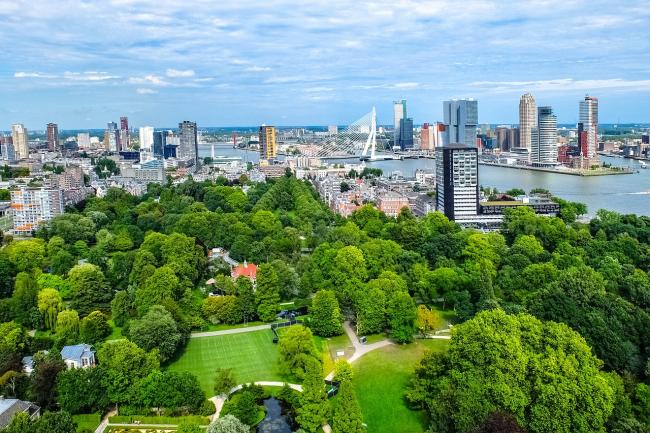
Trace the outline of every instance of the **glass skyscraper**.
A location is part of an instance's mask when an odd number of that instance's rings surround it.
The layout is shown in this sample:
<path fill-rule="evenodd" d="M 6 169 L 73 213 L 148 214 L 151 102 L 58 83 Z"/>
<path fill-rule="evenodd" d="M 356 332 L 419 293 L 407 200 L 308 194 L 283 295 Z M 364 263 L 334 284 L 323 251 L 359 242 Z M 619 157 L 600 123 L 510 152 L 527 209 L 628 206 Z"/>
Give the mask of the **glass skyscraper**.
<path fill-rule="evenodd" d="M 463 99 L 459 100 L 443 101 L 443 110 L 445 127 L 445 144 L 459 143 L 467 146 L 476 147 L 476 143 L 478 119 L 478 101 L 471 99 Z"/>

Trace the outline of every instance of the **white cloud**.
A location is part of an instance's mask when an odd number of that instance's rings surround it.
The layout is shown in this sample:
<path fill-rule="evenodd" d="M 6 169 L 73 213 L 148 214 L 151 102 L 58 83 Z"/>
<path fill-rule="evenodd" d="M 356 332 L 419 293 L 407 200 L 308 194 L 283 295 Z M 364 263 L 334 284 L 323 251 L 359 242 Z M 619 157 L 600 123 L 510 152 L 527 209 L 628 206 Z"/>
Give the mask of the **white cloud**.
<path fill-rule="evenodd" d="M 252 66 L 245 68 L 246 73 L 247 72 L 260 72 L 271 71 L 271 68 L 269 67 L 253 66 Z"/>
<path fill-rule="evenodd" d="M 137 88 L 136 91 L 138 94 L 143 95 L 154 94 L 158 93 L 156 90 L 148 88 Z"/>
<path fill-rule="evenodd" d="M 165 80 L 161 77 L 156 75 L 150 75 L 147 75 L 139 77 L 130 77 L 128 80 L 129 83 L 134 84 L 142 84 L 158 86 L 165 86 L 169 85 L 169 82 Z"/>
<path fill-rule="evenodd" d="M 52 78 L 53 76 L 49 74 L 45 74 L 40 72 L 15 72 L 14 74 L 14 78 Z"/>
<path fill-rule="evenodd" d="M 194 70 L 190 69 L 184 70 L 171 69 L 167 69 L 166 72 L 166 76 L 169 77 L 173 78 L 188 77 L 193 77 L 195 74 Z"/>
<path fill-rule="evenodd" d="M 469 86 L 481 88 L 485 90 L 497 93 L 502 93 L 528 91 L 548 92 L 557 91 L 589 91 L 601 89 L 626 90 L 639 90 L 650 89 L 650 80 L 628 80 L 619 78 L 607 79 L 590 79 L 578 80 L 570 78 L 562 78 L 557 79 L 530 81 L 478 81 L 470 83 Z"/>
<path fill-rule="evenodd" d="M 73 72 L 67 71 L 63 73 L 63 78 L 74 81 L 100 81 L 111 80 L 121 78 L 115 75 L 111 75 L 105 72 L 88 71 L 84 72 Z"/>
<path fill-rule="evenodd" d="M 393 87 L 399 89 L 412 89 L 416 88 L 420 86 L 419 83 L 415 82 L 400 82 L 402 83 L 397 83 L 392 86 Z"/>

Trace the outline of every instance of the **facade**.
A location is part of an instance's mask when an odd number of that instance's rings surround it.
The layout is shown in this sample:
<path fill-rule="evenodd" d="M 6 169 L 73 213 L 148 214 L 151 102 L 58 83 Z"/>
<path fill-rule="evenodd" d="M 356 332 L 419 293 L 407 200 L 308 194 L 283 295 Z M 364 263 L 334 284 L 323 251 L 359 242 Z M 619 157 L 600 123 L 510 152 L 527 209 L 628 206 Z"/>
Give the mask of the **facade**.
<path fill-rule="evenodd" d="M 271 126 L 263 125 L 259 127 L 259 140 L 260 158 L 267 160 L 272 160 L 277 157 L 277 153 L 276 132 L 275 127 Z"/>
<path fill-rule="evenodd" d="M 11 424 L 12 421 L 15 416 L 20 413 L 27 413 L 29 417 L 32 421 L 40 417 L 40 407 L 30 402 L 20 400 L 12 398 L 5 398 L 0 396 L 0 430 L 2 430 Z"/>
<path fill-rule="evenodd" d="M 48 151 L 55 151 L 58 147 L 58 139 L 59 135 L 58 130 L 58 125 L 54 123 L 48 123 L 46 129 L 46 134 L 48 146 Z"/>
<path fill-rule="evenodd" d="M 532 130 L 537 127 L 537 113 L 535 100 L 532 94 L 527 93 L 521 96 L 519 106 L 519 132 L 520 138 L 518 147 L 525 148 L 531 150 L 532 148 Z"/>
<path fill-rule="evenodd" d="M 164 158 L 164 150 L 166 145 L 167 131 L 158 131 L 153 133 L 153 156 L 156 158 Z"/>
<path fill-rule="evenodd" d="M 441 147 L 436 150 L 436 193 L 438 210 L 445 214 L 451 220 L 476 217 L 478 210 L 479 188 L 478 179 L 478 148 L 456 143 Z"/>
<path fill-rule="evenodd" d="M 57 175 L 57 179 L 58 187 L 63 190 L 77 189 L 84 187 L 84 173 L 81 167 L 77 166 L 68 166 L 62 174 Z"/>
<path fill-rule="evenodd" d="M 399 139 L 398 144 L 401 150 L 411 149 L 414 147 L 413 130 L 413 118 L 400 118 Z"/>
<path fill-rule="evenodd" d="M 179 145 L 177 151 L 177 158 L 191 160 L 194 166 L 198 166 L 198 137 L 197 124 L 194 122 L 188 121 L 179 122 Z"/>
<path fill-rule="evenodd" d="M 57 188 L 44 188 L 46 187 L 34 188 L 23 186 L 11 191 L 11 206 L 14 212 L 13 229 L 15 234 L 20 235 L 31 235 L 38 227 L 42 223 L 48 221 L 64 212 L 64 201 L 62 191 Z"/>
<path fill-rule="evenodd" d="M 406 100 L 402 100 L 393 102 L 394 120 L 393 127 L 394 125 L 394 146 L 399 146 L 400 134 L 400 121 L 407 117 L 407 113 Z"/>
<path fill-rule="evenodd" d="M 478 111 L 478 101 L 471 99 L 464 99 L 460 100 L 443 101 L 443 107 L 445 130 L 445 137 L 444 144 L 462 144 L 472 147 L 476 147 L 477 139 Z"/>
<path fill-rule="evenodd" d="M 432 127 L 430 127 L 429 123 L 424 123 L 420 131 L 420 149 L 425 150 L 432 150 L 435 148 L 434 141 L 434 132 Z"/>
<path fill-rule="evenodd" d="M 95 366 L 95 352 L 89 344 L 78 344 L 71 346 L 64 346 L 61 351 L 61 356 L 68 369 L 81 368 L 89 368 Z"/>
<path fill-rule="evenodd" d="M 122 149 L 130 149 L 130 132 L 129 128 L 128 117 L 122 116 L 124 117 L 120 117 L 120 138 L 121 144 Z"/>
<path fill-rule="evenodd" d="M 13 145 L 12 136 L 0 136 L 0 147 L 1 159 L 4 161 L 12 162 L 16 160 L 15 150 Z"/>
<path fill-rule="evenodd" d="M 397 217 L 401 211 L 404 207 L 409 208 L 409 202 L 407 197 L 399 193 L 391 191 L 388 191 L 384 193 L 377 196 L 377 208 L 385 214 L 390 217 Z"/>
<path fill-rule="evenodd" d="M 557 138 L 557 117 L 553 112 L 552 107 L 546 106 L 542 107 L 538 107 L 538 112 L 537 127 L 533 129 L 531 155 L 531 161 L 534 166 L 552 166 L 557 164 L 558 155 Z"/>
<path fill-rule="evenodd" d="M 140 162 L 146 162 L 154 158 L 154 128 L 150 126 L 145 126 L 139 128 L 140 154 Z"/>
<path fill-rule="evenodd" d="M 78 133 L 77 136 L 77 144 L 79 149 L 85 149 L 90 148 L 90 137 L 89 133 Z"/>
<path fill-rule="evenodd" d="M 121 149 L 119 139 L 119 132 L 117 128 L 117 124 L 114 122 L 107 122 L 107 128 L 104 134 L 104 146 L 108 152 L 119 152 Z"/>
<path fill-rule="evenodd" d="M 16 159 L 26 159 L 29 157 L 28 136 L 28 132 L 23 124 L 12 124 L 12 141 Z"/>
<path fill-rule="evenodd" d="M 585 96 L 584 100 L 580 102 L 579 107 L 578 140 L 582 156 L 586 158 L 593 158 L 597 157 L 598 135 L 598 98 L 590 96 Z"/>

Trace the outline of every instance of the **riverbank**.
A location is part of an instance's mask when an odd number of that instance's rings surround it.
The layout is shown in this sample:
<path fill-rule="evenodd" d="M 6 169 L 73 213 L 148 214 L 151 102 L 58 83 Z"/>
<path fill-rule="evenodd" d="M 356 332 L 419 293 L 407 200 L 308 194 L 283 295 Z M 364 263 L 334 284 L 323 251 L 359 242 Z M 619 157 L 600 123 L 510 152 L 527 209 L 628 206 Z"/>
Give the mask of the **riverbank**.
<path fill-rule="evenodd" d="M 557 174 L 561 174 L 575 176 L 581 176 L 585 177 L 615 175 L 632 174 L 635 172 L 630 169 L 620 169 L 606 168 L 604 167 L 597 170 L 583 170 L 567 168 L 559 170 L 558 169 L 550 168 L 526 166 L 480 161 L 479 165 L 516 169 L 520 170 L 537 171 Z"/>

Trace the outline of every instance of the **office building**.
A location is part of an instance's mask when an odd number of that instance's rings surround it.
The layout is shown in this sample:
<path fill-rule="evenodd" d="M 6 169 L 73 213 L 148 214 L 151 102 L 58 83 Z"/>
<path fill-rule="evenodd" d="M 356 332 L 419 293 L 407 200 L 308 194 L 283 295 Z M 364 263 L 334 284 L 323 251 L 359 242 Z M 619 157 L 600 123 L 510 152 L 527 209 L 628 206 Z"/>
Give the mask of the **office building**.
<path fill-rule="evenodd" d="M 517 148 L 520 147 L 520 129 L 518 128 L 510 128 L 508 131 L 508 147 L 509 149 L 513 148 Z"/>
<path fill-rule="evenodd" d="M 519 146 L 515 146 L 531 150 L 532 148 L 532 131 L 537 125 L 537 113 L 535 100 L 532 94 L 527 93 L 521 96 L 519 106 Z"/>
<path fill-rule="evenodd" d="M 420 150 L 434 150 L 435 146 L 434 130 L 429 123 L 424 123 L 420 131 Z"/>
<path fill-rule="evenodd" d="M 259 140 L 260 158 L 267 160 L 274 160 L 277 156 L 276 132 L 275 127 L 271 126 L 263 125 L 259 129 Z"/>
<path fill-rule="evenodd" d="M 436 149 L 436 194 L 438 210 L 451 220 L 464 219 L 470 219 L 477 216 L 478 211 L 479 192 L 478 173 L 478 150 L 475 145 L 469 146 L 464 144 L 452 143 Z"/>
<path fill-rule="evenodd" d="M 86 149 L 90 148 L 90 137 L 89 133 L 78 133 L 77 136 L 77 145 L 79 149 Z"/>
<path fill-rule="evenodd" d="M 11 132 L 12 132 L 12 142 L 15 153 L 16 159 L 26 159 L 29 157 L 28 134 L 27 130 L 23 124 L 13 124 Z"/>
<path fill-rule="evenodd" d="M 58 149 L 58 125 L 54 123 L 48 123 L 46 129 L 46 134 L 48 146 L 48 151 L 54 151 Z"/>
<path fill-rule="evenodd" d="M 177 158 L 187 160 L 196 167 L 198 164 L 198 139 L 197 126 L 195 122 L 188 121 L 179 122 L 179 145 L 177 151 Z"/>
<path fill-rule="evenodd" d="M 445 129 L 445 144 L 464 144 L 468 146 L 476 147 L 477 139 L 478 111 L 478 101 L 471 99 L 463 99 L 461 100 L 452 100 L 443 102 L 443 109 Z"/>
<path fill-rule="evenodd" d="M 121 150 L 119 140 L 119 132 L 117 128 L 117 124 L 114 122 L 107 122 L 107 128 L 104 133 L 104 146 L 108 152 L 118 152 Z"/>
<path fill-rule="evenodd" d="M 155 158 L 164 158 L 164 150 L 166 145 L 167 131 L 158 131 L 153 133 L 153 154 Z"/>
<path fill-rule="evenodd" d="M 407 117 L 407 113 L 406 100 L 402 100 L 393 102 L 394 120 L 393 127 L 394 125 L 394 146 L 396 147 L 400 146 L 399 142 L 400 138 L 400 121 L 406 117 Z"/>
<path fill-rule="evenodd" d="M 146 162 L 154 158 L 154 128 L 150 126 L 145 126 L 139 128 L 140 156 L 140 162 Z"/>
<path fill-rule="evenodd" d="M 413 118 L 402 118 L 399 122 L 399 139 L 397 144 L 401 150 L 406 150 L 414 148 L 413 129 Z"/>
<path fill-rule="evenodd" d="M 557 117 L 553 112 L 552 107 L 545 106 L 537 108 L 537 127 L 533 128 L 532 135 L 532 146 L 530 155 L 533 166 L 550 166 L 557 165 L 558 154 L 557 137 Z"/>
<path fill-rule="evenodd" d="M 37 188 L 21 186 L 19 188 L 11 191 L 11 206 L 14 212 L 13 228 L 16 235 L 29 235 L 33 233 L 41 223 L 48 221 L 64 212 L 64 202 L 62 190 L 57 188 L 47 188 L 43 187 Z"/>
<path fill-rule="evenodd" d="M 12 137 L 10 136 L 0 136 L 0 148 L 1 160 L 11 162 L 15 161 L 15 152 L 13 144 Z"/>
<path fill-rule="evenodd" d="M 579 103 L 578 142 L 582 156 L 586 158 L 596 158 L 598 154 L 596 154 L 598 143 L 598 98 L 590 96 L 585 96 L 584 100 Z"/>
<path fill-rule="evenodd" d="M 120 117 L 120 136 L 121 150 L 130 149 L 130 132 L 129 128 L 128 117 L 122 116 L 124 117 Z"/>

